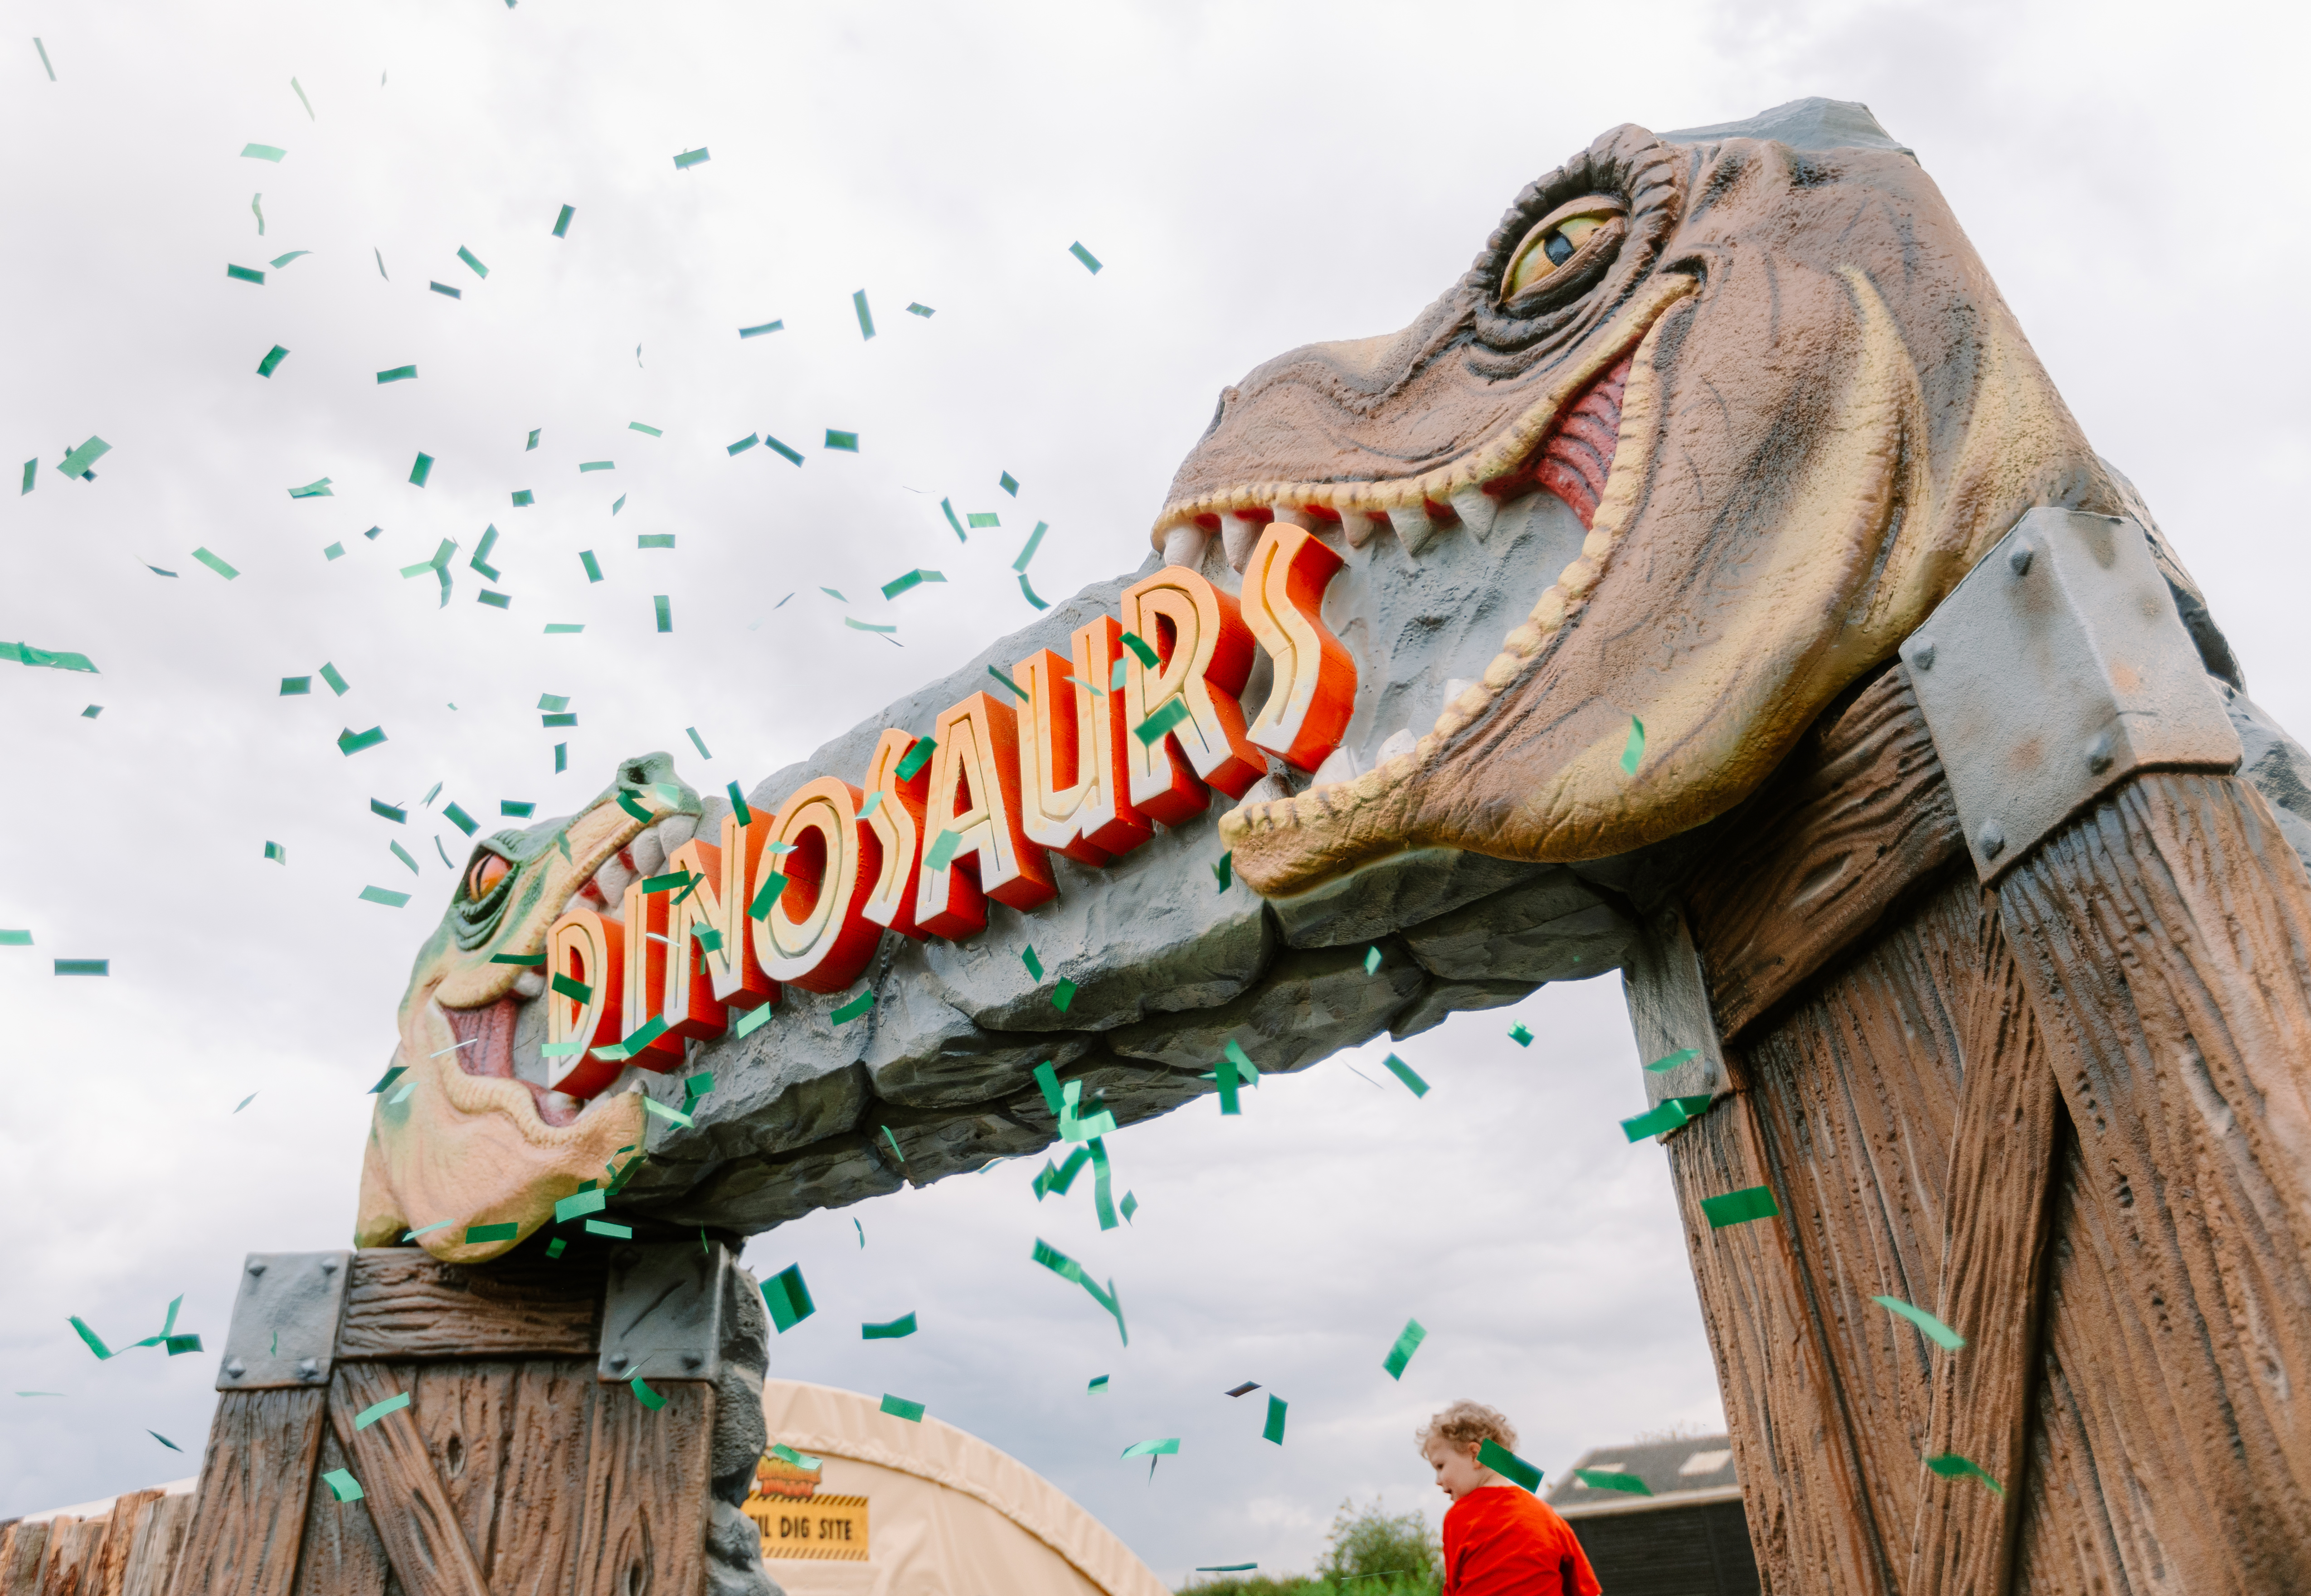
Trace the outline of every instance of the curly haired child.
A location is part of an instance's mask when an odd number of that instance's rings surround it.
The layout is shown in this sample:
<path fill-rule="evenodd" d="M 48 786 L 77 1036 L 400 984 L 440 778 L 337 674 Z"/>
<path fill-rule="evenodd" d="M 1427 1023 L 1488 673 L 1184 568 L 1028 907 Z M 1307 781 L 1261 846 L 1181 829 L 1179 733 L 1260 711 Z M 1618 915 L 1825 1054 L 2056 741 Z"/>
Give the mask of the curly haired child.
<path fill-rule="evenodd" d="M 1513 1452 L 1517 1434 L 1502 1413 L 1472 1401 L 1461 1400 L 1435 1416 L 1415 1438 L 1452 1504 L 1443 1520 L 1444 1596 L 1601 1596 L 1601 1589 L 1571 1527 L 1545 1503 L 1478 1461 L 1482 1444 L 1487 1438 Z"/>

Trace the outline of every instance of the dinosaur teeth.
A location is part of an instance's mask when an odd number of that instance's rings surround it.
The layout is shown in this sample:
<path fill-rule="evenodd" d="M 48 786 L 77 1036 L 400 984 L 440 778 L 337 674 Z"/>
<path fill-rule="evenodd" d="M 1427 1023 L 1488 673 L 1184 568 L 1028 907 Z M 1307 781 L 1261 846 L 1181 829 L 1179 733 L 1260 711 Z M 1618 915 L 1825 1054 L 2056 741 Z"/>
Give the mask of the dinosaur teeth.
<path fill-rule="evenodd" d="M 1225 553 L 1230 567 L 1240 573 L 1243 571 L 1267 524 L 1268 517 L 1230 511 L 1221 517 L 1221 534 Z"/>
<path fill-rule="evenodd" d="M 1388 520 L 1408 554 L 1417 555 L 1437 530 L 1423 503 L 1404 508 L 1392 508 L 1387 511 Z"/>
<path fill-rule="evenodd" d="M 1195 523 L 1190 522 L 1172 528 L 1166 535 L 1164 551 L 1164 563 L 1167 566 L 1184 566 L 1191 569 L 1200 564 L 1209 540 L 1209 533 Z"/>
<path fill-rule="evenodd" d="M 1481 486 L 1472 485 L 1452 495 L 1451 501 L 1453 510 L 1463 525 L 1481 542 L 1487 538 L 1498 514 L 1498 502 L 1487 493 Z"/>

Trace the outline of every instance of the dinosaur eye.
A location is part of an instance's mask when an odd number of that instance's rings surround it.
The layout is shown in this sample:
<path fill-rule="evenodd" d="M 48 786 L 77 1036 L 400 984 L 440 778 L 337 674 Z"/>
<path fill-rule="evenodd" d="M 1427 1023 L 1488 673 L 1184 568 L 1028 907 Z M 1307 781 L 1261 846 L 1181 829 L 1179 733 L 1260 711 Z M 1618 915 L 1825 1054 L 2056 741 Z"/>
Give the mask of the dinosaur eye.
<path fill-rule="evenodd" d="M 496 854 L 485 852 L 471 865 L 465 883 L 467 899 L 477 902 L 484 898 L 511 870 L 509 862 Z"/>
<path fill-rule="evenodd" d="M 1533 226 L 1519 245 L 1504 275 L 1502 299 L 1507 301 L 1539 284 L 1573 259 L 1595 234 L 1623 214 L 1619 203 L 1599 196 L 1589 196 L 1559 207 Z"/>

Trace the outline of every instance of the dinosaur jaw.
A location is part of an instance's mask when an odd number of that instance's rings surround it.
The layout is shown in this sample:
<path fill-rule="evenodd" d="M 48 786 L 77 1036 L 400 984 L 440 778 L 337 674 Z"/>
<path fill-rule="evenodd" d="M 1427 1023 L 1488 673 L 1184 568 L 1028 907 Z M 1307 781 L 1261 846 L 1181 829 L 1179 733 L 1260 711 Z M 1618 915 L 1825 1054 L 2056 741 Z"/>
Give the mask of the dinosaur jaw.
<path fill-rule="evenodd" d="M 1278 519 L 1320 530 L 1339 529 L 1358 547 L 1379 531 L 1389 530 L 1415 555 L 1439 528 L 1459 522 L 1482 536 L 1489 531 L 1500 504 L 1538 486 L 1557 493 L 1589 522 L 1602 499 L 1591 465 L 1600 461 L 1609 476 L 1615 443 L 1581 414 L 1582 400 L 1609 381 L 1670 307 L 1698 291 L 1697 280 L 1679 273 L 1663 273 L 1641 290 L 1577 358 L 1565 362 L 1539 397 L 1459 458 L 1424 473 L 1401 478 L 1337 482 L 1249 482 L 1166 502 L 1150 537 L 1170 563 L 1195 563 L 1215 530 L 1225 536 L 1230 564 L 1241 571 L 1261 524 Z"/>
<path fill-rule="evenodd" d="M 1648 356 L 1664 313 L 1696 290 L 1692 279 L 1671 275 L 1631 310 L 1550 393 L 1477 456 L 1464 475 L 1488 506 L 1539 487 L 1563 498 L 1591 530 L 1579 557 L 1556 574 L 1523 622 L 1509 632 L 1482 679 L 1447 704 L 1431 733 L 1414 746 L 1347 781 L 1318 784 L 1295 796 L 1241 806 L 1218 823 L 1236 870 L 1257 891 L 1270 897 L 1304 890 L 1377 858 L 1417 845 L 1421 788 L 1437 774 L 1446 743 L 1480 719 L 1565 627 L 1595 586 L 1627 525 L 1658 400 Z M 1449 487 L 1464 471 L 1459 467 L 1406 482 L 1332 485 L 1334 498 L 1388 506 L 1386 522 L 1416 554 L 1430 529 L 1415 518 L 1437 507 L 1428 492 Z M 1459 511 L 1469 519 L 1487 510 L 1474 505 Z"/>

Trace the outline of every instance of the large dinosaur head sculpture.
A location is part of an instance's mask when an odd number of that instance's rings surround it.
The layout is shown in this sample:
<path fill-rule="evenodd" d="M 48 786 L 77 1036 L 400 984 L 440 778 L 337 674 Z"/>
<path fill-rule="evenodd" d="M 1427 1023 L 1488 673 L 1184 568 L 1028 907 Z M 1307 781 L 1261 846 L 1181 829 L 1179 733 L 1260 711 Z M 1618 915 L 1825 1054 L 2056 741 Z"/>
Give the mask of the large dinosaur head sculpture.
<path fill-rule="evenodd" d="M 1839 690 L 1883 660 L 2023 510 L 2045 503 L 2115 512 L 2120 501 L 1932 181 L 1857 107 L 1813 100 L 1765 114 L 1744 137 L 1722 129 L 1660 137 L 1631 125 L 1616 128 L 1519 195 L 1461 282 L 1400 334 L 1290 351 L 1225 391 L 1206 436 L 1181 467 L 1153 536 L 1172 559 L 1194 558 L 1202 535 L 1279 518 L 1359 542 L 1389 528 L 1408 561 L 1452 522 L 1482 537 L 1499 501 L 1538 487 L 1563 497 L 1591 528 L 1580 557 L 1561 571 L 1533 571 L 1530 615 L 1416 747 L 1350 781 L 1243 808 L 1222 822 L 1240 873 L 1268 894 L 1302 890 L 1373 858 L 1429 844 L 1538 861 L 1609 857 L 1689 829 L 1745 797 Z"/>

